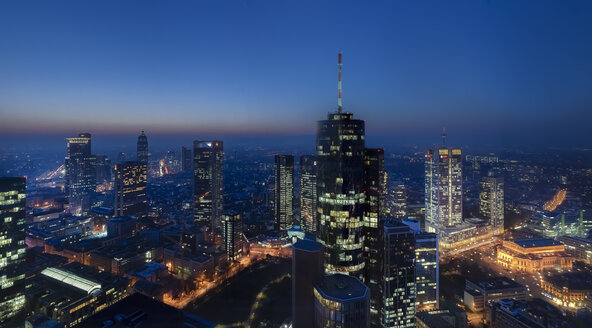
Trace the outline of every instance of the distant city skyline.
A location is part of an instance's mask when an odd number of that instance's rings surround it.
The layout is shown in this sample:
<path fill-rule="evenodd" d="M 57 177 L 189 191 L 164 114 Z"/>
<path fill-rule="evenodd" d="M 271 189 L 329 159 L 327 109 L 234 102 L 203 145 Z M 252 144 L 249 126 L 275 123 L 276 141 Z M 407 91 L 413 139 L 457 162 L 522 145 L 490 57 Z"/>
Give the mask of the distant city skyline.
<path fill-rule="evenodd" d="M 590 2 L 577 1 L 567 4 L 541 1 L 440 3 L 387 2 L 364 7 L 341 2 L 303 3 L 265 1 L 234 6 L 224 2 L 167 4 L 130 2 L 116 5 L 67 2 L 47 4 L 5 3 L 0 5 L 0 37 L 6 50 L 0 54 L 0 128 L 2 137 L 32 134 L 71 135 L 85 130 L 95 135 L 134 134 L 143 129 L 152 135 L 180 134 L 222 139 L 226 136 L 315 135 L 314 120 L 337 108 L 337 52 L 343 52 L 343 107 L 367 122 L 368 130 L 378 135 L 411 140 L 436 135 L 443 125 L 461 140 L 504 146 L 519 144 L 530 146 L 589 146 L 592 137 L 581 133 L 591 119 L 592 50 L 586 31 L 592 30 L 592 22 L 586 14 L 592 9 Z"/>

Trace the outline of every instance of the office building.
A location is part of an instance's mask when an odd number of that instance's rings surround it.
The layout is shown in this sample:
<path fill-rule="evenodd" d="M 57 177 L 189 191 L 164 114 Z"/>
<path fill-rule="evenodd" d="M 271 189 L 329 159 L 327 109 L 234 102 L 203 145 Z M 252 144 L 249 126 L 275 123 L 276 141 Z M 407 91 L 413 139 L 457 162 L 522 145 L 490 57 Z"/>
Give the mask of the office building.
<path fill-rule="evenodd" d="M 454 227 L 462 224 L 462 162 L 461 149 L 456 148 L 436 147 L 427 150 L 425 157 L 425 222 L 427 232 L 440 232 L 441 227 Z"/>
<path fill-rule="evenodd" d="M 229 261 L 237 261 L 242 255 L 243 244 L 242 233 L 242 221 L 241 214 L 234 212 L 228 212 L 223 215 L 223 229 L 222 233 L 223 241 L 222 249 L 226 251 Z"/>
<path fill-rule="evenodd" d="M 0 222 L 2 222 L 2 228 L 0 231 L 0 281 L 2 286 L 0 290 L 0 323 L 4 322 L 8 324 L 12 320 L 18 320 L 17 317 L 22 311 L 25 305 L 25 269 L 24 265 L 26 248 L 25 241 L 26 189 L 26 179 L 18 177 L 2 177 L 0 180 Z"/>
<path fill-rule="evenodd" d="M 138 138 L 137 145 L 137 156 L 136 160 L 139 162 L 143 163 L 147 163 L 149 158 L 147 137 L 144 131 L 142 129 L 141 133 Z"/>
<path fill-rule="evenodd" d="M 383 149 L 365 149 L 364 162 L 364 178 L 365 202 L 363 218 L 363 225 L 364 245 L 363 250 L 365 263 L 363 279 L 370 291 L 370 304 L 371 324 L 374 328 L 380 326 L 380 319 L 379 310 L 381 299 L 380 285 L 382 274 L 382 252 L 381 254 L 383 240 L 382 235 L 384 231 L 383 220 L 381 211 L 383 199 L 383 194 L 386 187 L 384 184 L 384 153 Z"/>
<path fill-rule="evenodd" d="M 111 160 L 105 155 L 95 155 L 96 162 L 96 181 L 97 185 L 104 184 L 109 185 L 112 181 L 112 175 L 113 177 L 112 171 Z"/>
<path fill-rule="evenodd" d="M 181 154 L 182 158 L 182 171 L 185 172 L 192 172 L 193 170 L 193 161 L 191 149 L 188 148 L 184 146 L 182 146 Z"/>
<path fill-rule="evenodd" d="M 137 218 L 142 218 L 146 217 L 148 213 L 147 204 L 147 163 L 138 161 L 131 161 L 127 162 L 115 164 L 116 178 L 115 216 L 133 216 Z"/>
<path fill-rule="evenodd" d="M 342 274 L 334 274 L 324 277 L 317 283 L 314 289 L 314 328 L 359 328 L 370 327 L 369 312 L 369 289 L 358 278 Z"/>
<path fill-rule="evenodd" d="M 579 260 L 587 263 L 588 264 L 592 264 L 592 239 L 577 237 L 566 236 L 558 237 L 558 241 L 564 244 L 565 251 L 572 256 L 575 260 Z"/>
<path fill-rule="evenodd" d="M 384 225 L 383 266 L 382 264 L 383 271 L 381 284 L 382 297 L 380 307 L 381 327 L 415 327 L 416 294 L 415 271 L 415 235 L 408 226 L 395 219 L 386 219 Z"/>
<path fill-rule="evenodd" d="M 304 155 L 300 157 L 300 222 L 302 227 L 305 232 L 312 233 L 316 232 L 317 228 L 317 221 L 316 217 L 317 211 L 317 180 L 317 160 L 315 155 Z"/>
<path fill-rule="evenodd" d="M 290 155 L 275 155 L 275 164 L 274 168 L 275 182 L 275 191 L 274 214 L 276 222 L 275 224 L 277 230 L 287 230 L 293 227 L 294 213 L 294 206 L 293 202 L 294 198 L 294 156 Z"/>
<path fill-rule="evenodd" d="M 485 177 L 480 180 L 480 214 L 481 218 L 488 220 L 493 230 L 493 235 L 498 235 L 504 233 L 504 182 L 502 178 Z"/>
<path fill-rule="evenodd" d="M 480 279 L 467 279 L 465 287 L 463 300 L 465 305 L 474 312 L 482 312 L 487 304 L 504 299 L 525 300 L 528 295 L 528 291 L 526 287 L 517 283 L 510 279 L 502 276 L 503 277 L 496 277 Z"/>
<path fill-rule="evenodd" d="M 300 240 L 293 244 L 292 257 L 292 328 L 306 328 L 314 326 L 314 294 L 313 292 L 315 284 L 320 281 L 324 274 L 324 254 L 322 244 L 309 240 Z"/>
<path fill-rule="evenodd" d="M 592 296 L 592 273 L 585 271 L 575 271 L 573 272 L 566 272 L 548 276 L 543 276 L 541 283 L 541 287 L 543 290 L 545 295 L 551 299 L 554 303 L 564 307 L 579 309 L 586 306 L 587 299 Z"/>
<path fill-rule="evenodd" d="M 223 191 L 223 141 L 194 141 L 193 163 L 194 177 L 194 223 L 203 227 L 208 227 L 213 232 L 222 231 Z"/>
<path fill-rule="evenodd" d="M 78 137 L 71 138 L 67 138 L 67 155 L 65 159 L 66 179 L 66 186 L 69 204 L 69 211 L 74 215 L 85 215 L 90 211 L 92 198 L 96 189 L 96 170 L 95 163 L 96 159 L 91 153 L 91 135 L 88 133 L 80 133 Z"/>
<path fill-rule="evenodd" d="M 438 235 L 434 233 L 420 232 L 416 232 L 415 239 L 415 265 L 416 287 L 416 303 L 417 311 L 430 311 L 438 309 L 439 295 L 439 252 Z"/>
<path fill-rule="evenodd" d="M 398 219 L 407 218 L 407 198 L 405 184 L 400 183 L 395 186 L 393 194 L 392 217 Z"/>
<path fill-rule="evenodd" d="M 571 270 L 574 258 L 565 251 L 565 246 L 560 242 L 552 239 L 542 238 L 534 238 L 532 239 L 524 239 L 504 240 L 497 250 L 497 262 L 503 267 L 510 270 L 534 273 L 549 269 L 556 269 Z"/>
<path fill-rule="evenodd" d="M 495 328 L 540 328 L 563 327 L 569 327 L 571 326 L 564 317 L 564 313 L 555 307 L 541 299 L 536 298 L 529 301 L 520 301 L 508 299 L 495 302 L 491 302 L 486 305 L 485 316 L 485 321 L 488 327 Z"/>

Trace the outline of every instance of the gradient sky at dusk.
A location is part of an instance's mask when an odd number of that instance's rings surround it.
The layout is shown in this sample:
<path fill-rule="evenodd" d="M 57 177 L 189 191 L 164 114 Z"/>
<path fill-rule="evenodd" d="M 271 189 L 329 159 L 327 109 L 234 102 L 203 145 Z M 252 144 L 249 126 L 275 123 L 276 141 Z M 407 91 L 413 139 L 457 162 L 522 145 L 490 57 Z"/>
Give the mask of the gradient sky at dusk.
<path fill-rule="evenodd" d="M 0 5 L 0 135 L 53 133 L 70 135 L 83 130 L 96 134 L 136 133 L 142 128 L 153 134 L 234 135 L 314 135 L 316 121 L 336 109 L 337 52 L 344 52 L 343 84 L 344 108 L 367 121 L 367 133 L 394 138 L 437 138 L 443 126 L 461 142 L 480 140 L 495 144 L 540 144 L 592 146 L 592 134 L 588 133 L 592 122 L 592 1 L 476 1 L 363 1 L 352 3 L 325 1 L 264 1 L 3 1 Z"/>

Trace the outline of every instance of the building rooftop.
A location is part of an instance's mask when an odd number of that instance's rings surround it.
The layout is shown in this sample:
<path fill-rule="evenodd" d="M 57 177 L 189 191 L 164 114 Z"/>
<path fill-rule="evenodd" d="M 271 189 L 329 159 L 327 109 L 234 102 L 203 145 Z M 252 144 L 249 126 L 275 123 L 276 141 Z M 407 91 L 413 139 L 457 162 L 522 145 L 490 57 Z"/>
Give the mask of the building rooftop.
<path fill-rule="evenodd" d="M 592 273 L 586 272 L 567 272 L 554 275 L 550 277 L 545 278 L 546 281 L 556 286 L 556 287 L 567 288 L 570 290 L 592 290 Z"/>
<path fill-rule="evenodd" d="M 525 288 L 522 285 L 504 276 L 495 277 L 480 279 L 470 280 L 466 280 L 471 282 L 475 285 L 486 291 L 498 290 L 502 289 Z"/>
<path fill-rule="evenodd" d="M 84 291 L 88 294 L 101 290 L 101 284 L 78 276 L 72 273 L 56 268 L 47 268 L 41 272 L 41 274 L 54 279 L 71 286 L 80 289 Z"/>
<path fill-rule="evenodd" d="M 319 251 L 323 249 L 323 245 L 320 243 L 308 239 L 304 239 L 302 240 L 298 240 L 294 245 L 293 243 L 293 248 L 310 252 Z"/>
<path fill-rule="evenodd" d="M 358 278 L 342 274 L 334 274 L 323 277 L 320 281 L 314 288 L 321 293 L 323 297 L 337 301 L 342 302 L 348 301 L 360 298 L 366 298 L 369 292 L 369 288 L 361 282 Z"/>
<path fill-rule="evenodd" d="M 515 239 L 509 240 L 512 242 L 524 248 L 542 247 L 555 246 L 562 245 L 562 243 L 558 241 L 548 238 L 525 238 L 523 239 Z"/>

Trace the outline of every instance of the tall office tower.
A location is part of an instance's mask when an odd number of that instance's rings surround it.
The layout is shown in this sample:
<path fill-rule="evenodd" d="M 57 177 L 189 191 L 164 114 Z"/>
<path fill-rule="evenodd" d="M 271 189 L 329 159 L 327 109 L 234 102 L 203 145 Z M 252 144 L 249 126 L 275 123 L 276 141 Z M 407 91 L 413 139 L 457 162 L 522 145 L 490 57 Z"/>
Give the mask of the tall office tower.
<path fill-rule="evenodd" d="M 275 196 L 274 209 L 276 224 L 276 229 L 281 230 L 286 230 L 292 228 L 294 215 L 294 206 L 293 202 L 294 196 L 294 155 L 275 155 L 275 164 L 274 168 L 275 180 Z"/>
<path fill-rule="evenodd" d="M 493 229 L 494 235 L 498 235 L 504 233 L 504 182 L 503 178 L 485 177 L 480 180 L 480 216 L 488 220 Z"/>
<path fill-rule="evenodd" d="M 115 168 L 116 174 L 116 182 L 115 216 L 133 216 L 137 218 L 141 218 L 146 217 L 148 213 L 147 204 L 147 162 L 129 161 L 122 163 L 116 164 Z"/>
<path fill-rule="evenodd" d="M 25 270 L 24 266 L 26 246 L 25 241 L 26 190 L 26 178 L 10 178 L 4 177 L 0 179 L 0 222 L 2 222 L 2 229 L 0 229 L 0 279 L 2 287 L 0 289 L 0 327 L 21 326 L 23 322 L 10 322 L 18 319 L 14 318 L 25 307 Z"/>
<path fill-rule="evenodd" d="M 385 189 L 384 170 L 384 153 L 383 149 L 365 149 L 364 162 L 364 178 L 365 202 L 363 220 L 364 248 L 363 249 L 365 263 L 364 272 L 364 281 L 370 290 L 370 309 L 371 323 L 372 327 L 380 327 L 380 317 L 379 312 L 381 300 L 380 284 L 382 275 L 381 265 L 382 259 L 381 253 L 383 240 L 382 236 L 384 228 L 383 223 L 383 216 L 381 211 L 383 198 L 383 194 Z"/>
<path fill-rule="evenodd" d="M 197 225 L 208 227 L 214 232 L 222 231 L 223 191 L 223 141 L 194 141 L 194 163 L 193 167 L 194 173 L 194 220 Z"/>
<path fill-rule="evenodd" d="M 317 160 L 315 155 L 304 155 L 300 157 L 300 207 L 301 225 L 305 232 L 315 233 L 317 229 L 317 222 L 316 218 L 317 206 Z"/>
<path fill-rule="evenodd" d="M 439 232 L 439 227 L 453 227 L 462 223 L 462 162 L 461 149 L 455 148 L 436 147 L 427 150 L 425 157 L 425 223 L 427 232 Z"/>
<path fill-rule="evenodd" d="M 325 246 L 325 268 L 327 273 L 339 273 L 352 274 L 361 278 L 364 266 L 363 251 L 363 210 L 365 201 L 364 186 L 363 180 L 364 176 L 365 122 L 361 120 L 355 120 L 352 113 L 343 113 L 341 105 L 341 89 L 339 89 L 338 113 L 329 113 L 327 120 L 319 121 L 317 125 L 317 158 L 318 162 L 317 179 L 317 194 L 318 198 L 317 211 L 317 240 Z M 341 75 L 341 53 L 339 59 L 339 78 Z"/>
<path fill-rule="evenodd" d="M 223 215 L 223 227 L 222 231 L 223 241 L 222 249 L 227 253 L 227 257 L 229 261 L 237 261 L 242 254 L 243 243 L 242 236 L 242 221 L 241 216 L 239 213 L 231 211 Z"/>
<path fill-rule="evenodd" d="M 112 181 L 112 173 L 111 160 L 105 155 L 95 155 L 96 163 L 96 180 L 97 184 L 108 183 Z"/>
<path fill-rule="evenodd" d="M 314 323 L 313 328 L 324 328 L 328 327 L 335 328 L 366 328 L 370 327 L 369 312 L 369 289 L 358 278 L 341 274 L 333 274 L 322 278 L 316 285 L 314 289 Z"/>
<path fill-rule="evenodd" d="M 393 217 L 398 219 L 407 218 L 407 197 L 406 193 L 405 184 L 400 183 L 395 186 L 394 191 L 393 200 L 394 198 L 393 209 Z"/>
<path fill-rule="evenodd" d="M 313 327 L 314 323 L 314 296 L 313 292 L 315 284 L 320 281 L 324 274 L 324 267 L 323 263 L 324 255 L 322 244 L 307 239 L 299 240 L 293 245 L 292 258 L 292 328 L 304 328 Z"/>
<path fill-rule="evenodd" d="M 142 129 L 141 133 L 138 138 L 137 145 L 137 161 L 147 163 L 149 155 L 148 154 L 148 144 L 147 137 L 144 131 Z"/>
<path fill-rule="evenodd" d="M 191 149 L 187 148 L 188 147 L 183 146 L 181 151 L 182 157 L 182 168 L 183 172 L 189 172 L 193 171 L 193 163 Z"/>
<path fill-rule="evenodd" d="M 415 307 L 416 297 L 415 268 L 414 264 L 415 258 L 415 236 L 408 226 L 395 219 L 389 219 L 384 222 L 383 268 L 382 283 L 381 320 L 382 327 L 415 327 Z"/>
<path fill-rule="evenodd" d="M 437 310 L 439 306 L 439 254 L 438 235 L 434 233 L 420 232 L 416 230 L 415 241 L 415 265 L 416 287 L 416 303 L 417 311 Z"/>
<path fill-rule="evenodd" d="M 88 133 L 80 133 L 78 137 L 72 138 L 67 138 L 67 155 L 65 159 L 66 177 L 66 185 L 70 209 L 70 213 L 74 215 L 86 215 L 91 207 L 91 200 L 96 188 L 96 169 L 95 164 L 96 158 L 91 153 L 91 135 Z"/>

